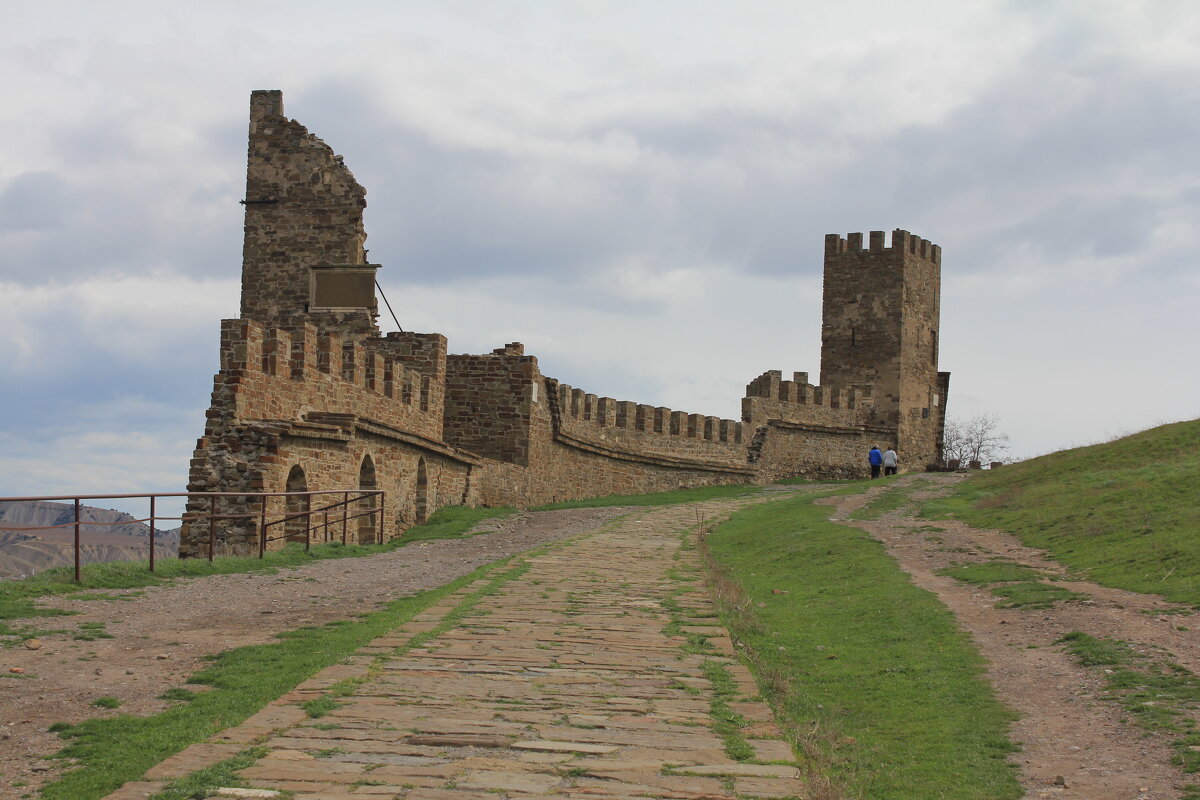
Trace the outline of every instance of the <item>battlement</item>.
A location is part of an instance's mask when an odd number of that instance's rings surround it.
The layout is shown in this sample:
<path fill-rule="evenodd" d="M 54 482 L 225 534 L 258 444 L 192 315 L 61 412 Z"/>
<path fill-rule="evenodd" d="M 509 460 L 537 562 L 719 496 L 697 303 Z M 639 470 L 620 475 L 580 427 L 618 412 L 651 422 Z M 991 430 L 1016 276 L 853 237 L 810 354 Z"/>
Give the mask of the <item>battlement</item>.
<path fill-rule="evenodd" d="M 858 426 L 872 421 L 874 416 L 874 387 L 868 384 L 838 385 L 814 385 L 808 382 L 808 372 L 794 372 L 792 380 L 783 380 L 781 370 L 769 370 L 748 383 L 743 401 L 743 421 L 757 428 L 774 420 L 803 424 L 830 426 Z"/>
<path fill-rule="evenodd" d="M 681 440 L 694 440 L 699 443 L 707 443 L 719 448 L 741 450 L 744 436 L 744 423 L 717 417 L 696 414 L 590 394 L 566 384 L 554 382 L 562 428 L 573 435 L 594 438 L 636 441 L 653 445 L 673 447 Z"/>
<path fill-rule="evenodd" d="M 232 390 L 236 416 L 245 419 L 301 420 L 309 407 L 328 413 L 355 413 L 390 426 L 413 429 L 425 436 L 440 435 L 442 408 L 440 379 L 408 364 L 389 349 L 390 340 L 377 339 L 361 341 L 308 324 L 293 329 L 271 328 L 253 320 L 231 319 L 222 320 L 219 383 Z M 435 334 L 408 334 L 412 341 L 444 346 L 445 337 Z"/>
<path fill-rule="evenodd" d="M 783 380 L 781 370 L 769 370 L 751 381 L 746 387 L 746 397 L 764 398 L 786 403 L 841 409 L 855 410 L 873 405 L 873 387 L 869 385 L 837 386 L 822 386 L 808 383 L 808 372 L 793 372 L 793 380 Z"/>
<path fill-rule="evenodd" d="M 941 247 L 902 229 L 895 229 L 892 233 L 890 246 L 885 246 L 885 231 L 871 231 L 869 235 L 868 246 L 864 249 L 862 232 L 849 233 L 845 239 L 838 234 L 827 234 L 825 238 L 825 257 L 846 253 L 879 252 L 887 251 L 906 254 L 937 264 L 941 264 Z"/>

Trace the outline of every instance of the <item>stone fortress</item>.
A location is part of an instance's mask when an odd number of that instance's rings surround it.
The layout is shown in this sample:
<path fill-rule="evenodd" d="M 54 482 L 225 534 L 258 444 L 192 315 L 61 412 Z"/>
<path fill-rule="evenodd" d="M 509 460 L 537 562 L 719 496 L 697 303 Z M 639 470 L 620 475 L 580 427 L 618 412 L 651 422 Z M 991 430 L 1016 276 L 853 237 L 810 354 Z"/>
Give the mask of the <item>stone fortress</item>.
<path fill-rule="evenodd" d="M 246 492 L 365 488 L 386 490 L 383 535 L 394 536 L 446 505 L 532 505 L 611 494 L 633 494 L 712 484 L 767 483 L 786 477 L 845 478 L 864 476 L 869 446 L 895 444 L 907 468 L 940 465 L 949 373 L 938 371 L 941 248 L 902 230 L 869 234 L 826 235 L 820 384 L 810 384 L 807 373 L 766 372 L 748 384 L 738 421 L 595 396 L 541 374 L 536 358 L 514 342 L 482 355 L 451 354 L 444 335 L 378 330 L 374 264 L 367 263 L 363 219 L 366 192 L 331 148 L 284 112 L 281 91 L 254 91 L 251 97 L 240 318 L 221 323 L 220 363 L 204 433 L 191 460 L 189 492 Z M 222 550 L 250 552 L 258 545 L 256 522 L 223 521 L 218 534 Z M 208 525 L 184 524 L 180 555 L 200 555 L 208 543 Z M 217 508 L 232 513 L 254 513 L 257 501 L 233 497 Z M 188 511 L 207 512 L 209 500 L 196 500 Z"/>

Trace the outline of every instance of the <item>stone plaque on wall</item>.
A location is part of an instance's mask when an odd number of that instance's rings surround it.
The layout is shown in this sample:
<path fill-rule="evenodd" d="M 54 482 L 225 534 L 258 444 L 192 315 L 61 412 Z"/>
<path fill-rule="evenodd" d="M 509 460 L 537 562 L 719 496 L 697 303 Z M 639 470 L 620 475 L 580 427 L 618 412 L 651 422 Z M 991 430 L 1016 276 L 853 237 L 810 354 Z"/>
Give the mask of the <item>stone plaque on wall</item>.
<path fill-rule="evenodd" d="M 331 309 L 362 309 L 373 308 L 375 304 L 375 276 L 378 265 L 363 265 L 359 266 L 329 266 L 312 268 L 312 278 L 310 296 L 310 310 Z"/>

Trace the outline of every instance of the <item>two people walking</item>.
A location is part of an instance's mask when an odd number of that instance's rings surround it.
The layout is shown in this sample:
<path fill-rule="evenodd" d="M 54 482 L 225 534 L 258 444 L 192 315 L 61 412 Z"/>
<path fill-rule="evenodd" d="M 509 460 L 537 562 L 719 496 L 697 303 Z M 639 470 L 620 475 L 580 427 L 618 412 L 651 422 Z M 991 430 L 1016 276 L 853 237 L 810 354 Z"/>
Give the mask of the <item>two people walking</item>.
<path fill-rule="evenodd" d="M 884 452 L 881 452 L 878 447 L 873 445 L 868 456 L 872 479 L 880 477 L 881 471 L 886 475 L 893 475 L 897 474 L 898 462 L 898 456 L 894 449 L 890 448 Z"/>

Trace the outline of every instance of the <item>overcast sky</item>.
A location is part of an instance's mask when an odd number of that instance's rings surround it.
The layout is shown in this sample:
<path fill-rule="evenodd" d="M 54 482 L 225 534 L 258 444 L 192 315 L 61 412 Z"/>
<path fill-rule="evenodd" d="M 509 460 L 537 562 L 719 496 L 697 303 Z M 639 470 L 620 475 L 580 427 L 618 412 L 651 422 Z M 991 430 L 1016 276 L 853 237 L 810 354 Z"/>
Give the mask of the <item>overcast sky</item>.
<path fill-rule="evenodd" d="M 0 495 L 182 490 L 216 369 L 219 319 L 237 316 L 248 99 L 252 89 L 283 89 L 286 112 L 333 146 L 368 191 L 367 247 L 404 329 L 446 333 L 452 352 L 486 352 L 508 341 L 522 340 L 546 374 L 602 395 L 737 419 L 745 384 L 766 369 L 818 372 L 823 234 L 904 228 L 943 246 L 941 369 L 951 371 L 950 416 L 998 412 L 1017 456 L 1034 455 L 1200 414 L 1198 222 L 1200 207 L 1200 5 L 1193 0 L 897 2 L 341 2 L 0 2 L 0 73 L 6 77 L 0 108 L 0 371 Z"/>

